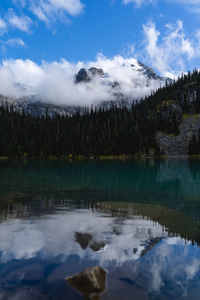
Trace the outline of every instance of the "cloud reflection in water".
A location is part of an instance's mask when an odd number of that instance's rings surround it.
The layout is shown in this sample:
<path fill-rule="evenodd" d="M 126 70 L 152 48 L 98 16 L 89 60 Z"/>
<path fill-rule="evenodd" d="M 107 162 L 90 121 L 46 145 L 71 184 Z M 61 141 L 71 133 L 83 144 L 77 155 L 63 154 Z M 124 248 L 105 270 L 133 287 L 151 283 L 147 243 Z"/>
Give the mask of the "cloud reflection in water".
<path fill-rule="evenodd" d="M 138 278 L 143 278 L 141 287 L 149 293 L 158 294 L 164 291 L 168 297 L 181 296 L 187 295 L 187 289 L 193 279 L 200 277 L 200 255 L 198 247 L 178 237 L 170 236 L 167 230 L 158 223 L 138 215 L 126 216 L 118 215 L 114 216 L 108 213 L 85 210 L 67 211 L 62 210 L 58 213 L 46 215 L 37 218 L 33 217 L 29 219 L 16 219 L 12 218 L 5 221 L 0 224 L 0 260 L 2 265 L 6 264 L 13 260 L 27 260 L 37 258 L 44 260 L 55 258 L 63 264 L 72 255 L 76 255 L 82 260 L 98 261 L 101 266 L 109 270 L 119 270 L 118 281 L 121 274 L 125 274 L 123 279 L 130 283 L 133 282 L 137 284 Z M 86 249 L 81 248 L 81 242 L 77 242 L 75 237 L 77 232 L 81 234 L 89 234 L 91 238 Z M 104 242 L 106 245 L 97 251 L 92 250 L 90 245 L 95 242 Z"/>

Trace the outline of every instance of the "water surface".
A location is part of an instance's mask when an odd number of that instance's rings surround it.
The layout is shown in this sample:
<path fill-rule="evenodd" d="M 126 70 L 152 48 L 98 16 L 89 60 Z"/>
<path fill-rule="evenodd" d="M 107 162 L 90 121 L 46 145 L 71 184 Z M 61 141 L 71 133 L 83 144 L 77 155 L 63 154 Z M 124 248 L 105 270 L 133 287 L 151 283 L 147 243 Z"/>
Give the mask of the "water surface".
<path fill-rule="evenodd" d="M 200 288 L 200 160 L 173 159 L 171 160 L 141 160 L 119 161 L 90 161 L 74 162 L 60 161 L 0 162 L 0 299 L 82 299 L 82 295 L 69 286 L 65 278 L 80 272 L 85 268 L 98 265 L 107 270 L 106 291 L 101 295 L 101 299 L 199 299 Z"/>

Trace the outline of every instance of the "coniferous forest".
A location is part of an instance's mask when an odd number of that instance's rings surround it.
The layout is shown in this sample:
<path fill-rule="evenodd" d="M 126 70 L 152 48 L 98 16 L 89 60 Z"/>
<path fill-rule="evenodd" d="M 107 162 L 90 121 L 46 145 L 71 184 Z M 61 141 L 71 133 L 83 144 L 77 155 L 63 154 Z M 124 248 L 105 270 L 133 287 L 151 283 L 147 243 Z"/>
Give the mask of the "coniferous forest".
<path fill-rule="evenodd" d="M 54 156 L 58 157 L 83 155 L 85 157 L 104 155 L 123 155 L 138 156 L 143 155 L 147 156 L 152 155 L 158 156 L 162 154 L 156 142 L 155 134 L 158 130 L 170 134 L 178 134 L 181 121 L 184 115 L 200 114 L 200 72 L 196 70 L 192 73 L 184 74 L 177 80 L 154 92 L 149 96 L 144 99 L 138 101 L 134 101 L 128 109 L 124 104 L 118 105 L 111 104 L 109 110 L 102 107 L 96 108 L 93 107 L 86 109 L 84 113 L 77 112 L 71 116 L 65 116 L 57 115 L 51 119 L 46 110 L 46 117 L 36 117 L 15 111 L 12 107 L 4 106 L 0 106 L 0 156 L 15 157 L 23 158 L 23 156 L 34 157 L 45 157 Z M 188 154 L 196 154 L 200 153 L 200 141 L 199 137 L 194 136 L 190 142 Z"/>

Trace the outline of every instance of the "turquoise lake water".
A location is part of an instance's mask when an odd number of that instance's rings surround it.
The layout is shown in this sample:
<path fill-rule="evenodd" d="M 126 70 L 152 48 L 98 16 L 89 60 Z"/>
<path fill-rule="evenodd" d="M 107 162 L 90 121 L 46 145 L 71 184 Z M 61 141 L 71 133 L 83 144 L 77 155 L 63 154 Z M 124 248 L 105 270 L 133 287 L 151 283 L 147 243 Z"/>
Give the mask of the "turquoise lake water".
<path fill-rule="evenodd" d="M 106 290 L 97 299 L 195 299 L 199 299 L 200 287 L 200 159 L 179 159 L 159 160 L 147 159 L 145 160 L 107 161 L 77 161 L 73 162 L 61 161 L 0 162 L 0 300 L 52 299 L 83 299 L 82 295 L 68 284 L 65 278 L 76 274 L 88 267 L 100 266 L 107 271 Z"/>

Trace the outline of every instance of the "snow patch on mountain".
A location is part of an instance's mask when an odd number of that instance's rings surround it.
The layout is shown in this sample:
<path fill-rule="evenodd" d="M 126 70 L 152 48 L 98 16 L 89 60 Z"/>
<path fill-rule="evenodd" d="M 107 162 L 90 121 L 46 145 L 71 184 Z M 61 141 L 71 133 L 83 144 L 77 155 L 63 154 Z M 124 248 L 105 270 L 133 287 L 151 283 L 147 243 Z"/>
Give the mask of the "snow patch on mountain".
<path fill-rule="evenodd" d="M 171 80 L 159 76 L 150 68 L 133 58 L 124 58 L 120 56 L 109 59 L 103 56 L 99 56 L 95 62 L 92 62 L 72 64 L 65 60 L 60 62 L 46 63 L 38 65 L 29 60 L 24 61 L 20 60 L 12 60 L 4 62 L 0 67 L 0 103 L 15 107 L 14 109 L 35 115 L 45 115 L 47 108 L 52 116 L 57 113 L 65 115 L 74 113 L 78 107 L 90 107 L 92 104 L 98 106 L 103 104 L 106 108 L 111 103 L 119 103 L 123 102 L 127 105 L 134 100 L 139 100 L 166 83 L 165 82 Z"/>

